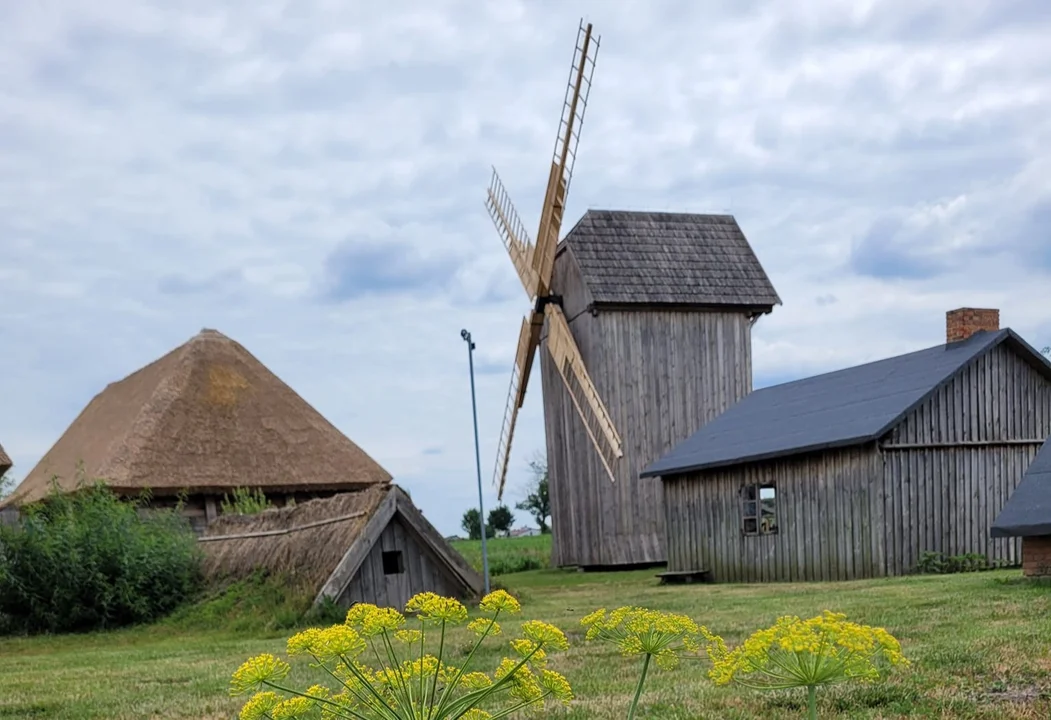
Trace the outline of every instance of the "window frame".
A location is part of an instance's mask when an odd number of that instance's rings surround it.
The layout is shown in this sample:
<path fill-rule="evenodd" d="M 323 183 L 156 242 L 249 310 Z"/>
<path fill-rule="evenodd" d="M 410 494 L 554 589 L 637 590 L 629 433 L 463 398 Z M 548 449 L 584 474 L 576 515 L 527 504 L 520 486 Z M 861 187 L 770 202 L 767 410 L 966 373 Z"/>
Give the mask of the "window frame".
<path fill-rule="evenodd" d="M 779 531 L 777 496 L 777 487 L 773 481 L 745 483 L 741 488 L 739 493 L 740 503 L 741 535 L 748 537 L 758 537 L 778 535 Z M 762 498 L 763 490 L 771 490 L 774 494 L 769 498 Z M 772 509 L 767 511 L 764 507 L 764 500 L 771 501 Z M 772 528 L 768 522 L 764 529 L 764 518 L 772 518 Z"/>

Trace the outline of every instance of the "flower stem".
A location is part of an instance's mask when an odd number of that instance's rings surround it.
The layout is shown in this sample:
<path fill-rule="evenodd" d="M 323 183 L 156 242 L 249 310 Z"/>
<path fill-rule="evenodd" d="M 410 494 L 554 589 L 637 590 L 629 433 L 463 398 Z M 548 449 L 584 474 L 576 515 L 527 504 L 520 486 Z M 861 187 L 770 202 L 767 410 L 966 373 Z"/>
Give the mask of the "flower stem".
<path fill-rule="evenodd" d="M 808 699 L 808 714 L 809 720 L 817 720 L 816 691 L 816 685 L 807 685 Z"/>
<path fill-rule="evenodd" d="M 634 720 L 637 708 L 644 684 L 646 679 L 651 658 L 651 655 L 647 653 L 645 657 L 642 669 L 635 693 L 628 715 L 628 720 Z"/>

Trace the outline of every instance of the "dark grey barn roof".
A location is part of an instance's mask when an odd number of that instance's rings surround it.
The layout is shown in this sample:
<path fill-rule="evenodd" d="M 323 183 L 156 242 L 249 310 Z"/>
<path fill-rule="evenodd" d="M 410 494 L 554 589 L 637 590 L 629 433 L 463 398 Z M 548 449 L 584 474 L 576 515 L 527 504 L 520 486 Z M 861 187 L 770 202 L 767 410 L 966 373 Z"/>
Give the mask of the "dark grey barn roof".
<path fill-rule="evenodd" d="M 732 305 L 752 307 L 768 311 L 781 300 L 733 216 L 682 213 L 588 210 L 563 240 L 577 262 L 595 303 L 630 304 Z"/>
<path fill-rule="evenodd" d="M 990 535 L 995 538 L 1006 537 L 1051 535 L 1051 438 L 1044 445 L 1028 469 L 1021 482 L 1013 492 L 992 525 Z"/>
<path fill-rule="evenodd" d="M 1009 328 L 994 332 L 978 332 L 969 339 L 754 391 L 643 470 L 642 477 L 660 476 L 785 456 L 808 451 L 856 445 L 878 439 L 897 424 L 912 409 L 974 359 L 1002 343 L 1010 343 L 1051 379 L 1051 364 Z"/>

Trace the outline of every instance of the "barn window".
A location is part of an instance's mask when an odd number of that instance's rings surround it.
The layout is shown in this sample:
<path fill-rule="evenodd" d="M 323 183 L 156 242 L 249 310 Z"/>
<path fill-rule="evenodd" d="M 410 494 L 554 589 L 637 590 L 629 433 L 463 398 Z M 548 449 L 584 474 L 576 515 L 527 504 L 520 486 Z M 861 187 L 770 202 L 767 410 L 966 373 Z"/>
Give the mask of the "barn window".
<path fill-rule="evenodd" d="M 776 487 L 772 484 L 749 484 L 742 489 L 742 530 L 745 535 L 760 535 L 777 534 L 778 528 L 776 498 Z"/>
<path fill-rule="evenodd" d="M 404 573 L 403 556 L 401 551 L 383 551 L 382 555 L 383 571 L 385 575 L 399 574 Z"/>

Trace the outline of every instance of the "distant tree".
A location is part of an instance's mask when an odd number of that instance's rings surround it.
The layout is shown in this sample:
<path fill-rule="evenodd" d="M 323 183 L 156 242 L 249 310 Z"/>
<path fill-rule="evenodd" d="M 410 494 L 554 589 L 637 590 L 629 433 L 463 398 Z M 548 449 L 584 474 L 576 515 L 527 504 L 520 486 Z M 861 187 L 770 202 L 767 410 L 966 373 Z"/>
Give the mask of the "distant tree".
<path fill-rule="evenodd" d="M 1050 358 L 1051 358 L 1051 346 L 1049 346 L 1042 349 L 1041 353 Z"/>
<path fill-rule="evenodd" d="M 510 536 L 510 534 L 514 520 L 514 516 L 510 508 L 505 505 L 501 504 L 491 510 L 488 516 L 488 525 L 497 533 L 502 533 L 505 537 Z"/>
<path fill-rule="evenodd" d="M 7 473 L 0 474 L 0 498 L 6 497 L 14 488 L 16 484 L 14 479 L 9 470 Z"/>
<path fill-rule="evenodd" d="M 481 540 L 481 529 L 480 514 L 478 508 L 472 508 L 464 512 L 461 522 L 462 529 L 468 534 L 468 538 L 472 540 Z M 487 525 L 486 530 L 486 537 L 489 538 L 493 537 L 495 533 L 491 525 Z"/>
<path fill-rule="evenodd" d="M 546 534 L 551 532 L 547 521 L 550 516 L 550 503 L 548 485 L 548 472 L 546 460 L 542 454 L 538 453 L 529 462 L 531 478 L 526 488 L 526 497 L 514 507 L 529 513 L 534 518 L 541 533 Z"/>

